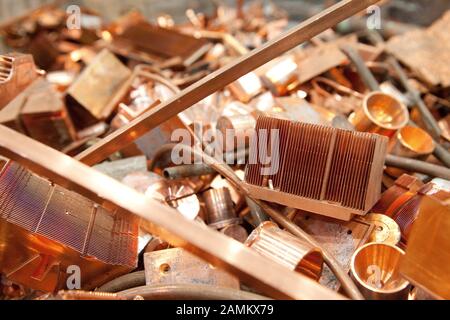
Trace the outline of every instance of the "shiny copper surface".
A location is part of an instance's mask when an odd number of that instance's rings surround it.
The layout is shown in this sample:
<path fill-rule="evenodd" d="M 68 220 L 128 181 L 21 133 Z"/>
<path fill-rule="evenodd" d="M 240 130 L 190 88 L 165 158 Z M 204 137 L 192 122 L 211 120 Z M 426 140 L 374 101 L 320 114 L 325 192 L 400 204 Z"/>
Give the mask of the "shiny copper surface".
<path fill-rule="evenodd" d="M 263 174 L 263 168 L 268 165 L 263 165 L 256 159 L 266 159 L 272 137 L 261 139 L 256 133 L 252 141 L 249 163 L 246 168 L 245 180 L 250 191 L 257 198 L 324 215 L 343 220 L 349 220 L 353 214 L 365 214 L 379 198 L 380 194 L 381 179 L 387 143 L 387 138 L 375 134 L 354 132 L 335 128 L 296 122 L 268 117 L 258 117 L 256 132 L 279 132 L 279 144 L 278 153 L 271 154 L 271 166 L 278 160 L 278 171 L 273 174 Z"/>
<path fill-rule="evenodd" d="M 230 191 L 226 188 L 221 188 L 219 189 L 211 189 L 203 193 L 202 197 L 203 197 L 205 204 L 207 212 L 207 222 L 210 227 L 217 229 L 221 229 L 229 225 L 234 224 L 238 224 L 242 221 L 237 216 L 231 196 Z"/>
<path fill-rule="evenodd" d="M 420 128 L 411 126 L 406 126 L 401 128 L 395 137 L 391 142 L 389 148 L 389 152 L 395 155 L 413 158 L 423 158 L 429 155 L 434 151 L 435 147 L 435 143 L 430 135 L 424 130 Z"/>
<path fill-rule="evenodd" d="M 408 242 L 405 259 L 401 262 L 400 272 L 415 285 L 437 298 L 444 299 L 450 299 L 450 235 L 448 231 L 450 227 L 450 210 L 449 205 L 450 193 L 446 192 L 441 199 L 431 196 L 424 197 L 421 203 L 418 217 L 411 232 Z"/>
<path fill-rule="evenodd" d="M 58 186 L 53 185 L 48 181 L 32 174 L 16 163 L 9 162 L 0 175 L 0 269 L 9 279 L 38 290 L 49 291 L 65 288 L 66 271 L 70 265 L 79 265 L 82 275 L 81 282 L 82 288 L 91 289 L 117 276 L 130 271 L 137 265 L 137 220 L 128 218 L 124 213 L 108 211 L 82 196 Z"/>
<path fill-rule="evenodd" d="M 406 106 L 394 97 L 382 92 L 375 91 L 369 94 L 365 97 L 361 108 L 350 116 L 349 120 L 355 127 L 357 131 L 371 132 L 381 134 L 390 137 L 394 135 L 397 130 L 403 128 L 407 123 L 409 119 L 409 114 Z"/>
<path fill-rule="evenodd" d="M 16 160 L 40 175 L 46 176 L 56 183 L 76 191 L 97 202 L 109 204 L 135 214 L 143 219 L 143 226 L 152 233 L 168 241 L 173 245 L 185 248 L 201 258 L 238 276 L 241 281 L 247 283 L 273 297 L 300 299 L 341 299 L 341 296 L 319 285 L 310 279 L 290 271 L 286 268 L 263 257 L 233 240 L 200 224 L 186 220 L 173 209 L 159 203 L 84 165 L 69 157 L 30 139 L 6 127 L 0 126 L 0 154 Z M 283 273 L 283 277 L 277 277 Z"/>
<path fill-rule="evenodd" d="M 407 300 L 410 289 L 410 285 L 408 281 L 403 279 L 399 271 L 400 267 L 400 263 L 405 253 L 399 248 L 395 246 L 381 243 L 369 243 L 358 249 L 354 254 L 351 261 L 351 275 L 362 292 L 366 299 L 375 300 L 395 300 L 400 299 Z"/>
<path fill-rule="evenodd" d="M 272 222 L 264 222 L 251 233 L 245 244 L 260 254 L 270 259 L 275 262 L 285 266 L 292 270 L 303 274 L 315 280 L 319 279 L 322 272 L 323 262 L 323 258 L 320 250 L 316 248 L 312 248 L 309 244 L 293 236 L 289 233 L 280 229 L 277 225 Z"/>
<path fill-rule="evenodd" d="M 400 228 L 396 222 L 391 218 L 382 214 L 370 213 L 363 217 L 366 222 L 374 225 L 374 229 L 368 239 L 368 242 L 385 243 L 385 244 L 396 245 L 398 244 L 401 238 L 401 233 Z"/>

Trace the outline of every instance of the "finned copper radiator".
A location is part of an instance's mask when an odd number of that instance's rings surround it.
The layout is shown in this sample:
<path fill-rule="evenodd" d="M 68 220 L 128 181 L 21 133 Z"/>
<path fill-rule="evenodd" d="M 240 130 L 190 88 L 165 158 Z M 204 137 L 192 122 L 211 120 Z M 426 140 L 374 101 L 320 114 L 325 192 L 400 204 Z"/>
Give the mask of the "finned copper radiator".
<path fill-rule="evenodd" d="M 256 132 L 252 140 L 249 162 L 246 169 L 245 181 L 252 195 L 257 198 L 316 213 L 344 220 L 350 220 L 353 215 L 363 215 L 373 206 L 380 197 L 381 189 L 381 181 L 387 146 L 387 138 L 376 134 L 356 132 L 268 117 L 264 116 L 257 119 Z M 270 172 L 269 167 L 277 169 Z"/>
<path fill-rule="evenodd" d="M 74 265 L 80 267 L 82 289 L 91 289 L 122 273 L 128 272 L 135 268 L 137 261 L 137 243 L 138 225 L 136 219 L 120 212 L 111 212 L 84 197 L 53 184 L 31 173 L 16 163 L 8 162 L 0 171 L 0 272 L 6 275 L 10 280 L 18 282 L 39 290 L 50 291 L 66 288 L 64 281 L 68 275 L 67 268 Z"/>

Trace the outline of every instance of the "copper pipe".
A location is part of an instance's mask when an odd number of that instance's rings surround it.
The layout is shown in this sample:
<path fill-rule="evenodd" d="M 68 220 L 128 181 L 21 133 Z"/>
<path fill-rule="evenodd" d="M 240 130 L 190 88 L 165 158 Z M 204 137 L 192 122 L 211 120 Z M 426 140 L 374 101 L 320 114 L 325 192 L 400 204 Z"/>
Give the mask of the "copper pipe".
<path fill-rule="evenodd" d="M 190 146 L 185 145 L 184 147 L 187 152 L 191 152 L 202 158 L 205 164 L 209 165 L 222 175 L 228 179 L 236 189 L 243 193 L 264 211 L 277 223 L 295 236 L 305 240 L 313 246 L 321 249 L 324 260 L 327 265 L 335 275 L 340 282 L 344 290 L 350 298 L 357 300 L 363 300 L 364 298 L 359 291 L 359 290 L 348 275 L 342 268 L 332 255 L 324 248 L 310 235 L 269 205 L 262 201 L 254 199 L 249 196 L 249 192 L 241 180 L 229 166 L 219 161 L 200 150 L 191 148 Z M 161 155 L 172 150 L 177 144 L 167 144 L 162 146 L 158 152 Z"/>
<path fill-rule="evenodd" d="M 389 152 L 394 155 L 407 157 L 412 158 L 419 158 L 425 160 L 425 158 L 433 152 L 435 148 L 435 144 L 431 136 L 425 131 L 417 127 L 411 126 L 406 126 L 400 129 L 395 137 L 391 142 L 389 149 Z"/>
<path fill-rule="evenodd" d="M 245 291 L 208 285 L 164 285 L 160 286 L 143 286 L 123 291 L 118 293 L 119 296 L 129 299 L 133 299 L 137 296 L 140 296 L 147 300 L 270 300 L 270 298 Z"/>
<path fill-rule="evenodd" d="M 450 180 L 450 169 L 442 166 L 436 165 L 422 161 L 408 158 L 391 155 L 387 155 L 386 160 L 386 165 L 402 169 L 413 172 L 417 172 L 429 175 L 435 177 L 443 178 L 444 179 Z"/>
<path fill-rule="evenodd" d="M 357 131 L 362 131 L 376 133 L 390 137 L 394 135 L 397 130 L 402 128 L 408 123 L 409 117 L 408 111 L 405 105 L 392 96 L 380 91 L 374 91 L 364 98 L 362 107 L 351 115 L 349 119 L 350 121 L 355 127 Z"/>
<path fill-rule="evenodd" d="M 381 243 L 370 243 L 361 247 L 354 252 L 351 261 L 351 275 L 366 298 L 370 300 L 406 300 L 411 288 L 409 282 L 402 278 L 399 271 L 401 258 L 406 254 L 401 249 L 393 245 Z"/>
<path fill-rule="evenodd" d="M 294 236 L 287 232 L 282 230 L 273 222 L 268 221 L 263 223 L 251 233 L 245 244 L 262 255 L 278 263 L 287 267 L 291 270 L 301 273 L 317 281 L 318 281 L 322 273 L 323 259 L 321 251 L 317 248 L 313 247 L 308 243 Z"/>

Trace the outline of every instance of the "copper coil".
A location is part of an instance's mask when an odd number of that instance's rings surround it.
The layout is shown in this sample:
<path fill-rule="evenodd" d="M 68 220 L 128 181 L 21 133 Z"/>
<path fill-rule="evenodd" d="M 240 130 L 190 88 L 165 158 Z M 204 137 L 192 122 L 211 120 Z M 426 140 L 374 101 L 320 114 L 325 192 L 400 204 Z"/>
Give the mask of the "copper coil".
<path fill-rule="evenodd" d="M 355 127 L 357 131 L 369 132 L 376 133 L 390 137 L 394 135 L 396 131 L 404 127 L 409 122 L 409 115 L 407 107 L 401 102 L 391 95 L 381 92 L 372 92 L 364 98 L 362 107 L 351 115 L 349 119 L 350 121 Z"/>
<path fill-rule="evenodd" d="M 401 277 L 399 270 L 400 266 L 400 261 L 405 254 L 400 248 L 392 245 L 380 243 L 370 243 L 361 247 L 354 252 L 351 261 L 351 275 L 355 282 L 366 299 L 373 300 L 407 300 L 410 289 L 410 283 Z"/>
<path fill-rule="evenodd" d="M 285 231 L 281 230 L 274 222 L 264 222 L 251 233 L 245 244 L 259 253 L 276 262 L 294 271 L 299 272 L 315 280 L 319 279 L 322 273 L 323 259 L 320 249 L 312 247 L 307 243 Z"/>

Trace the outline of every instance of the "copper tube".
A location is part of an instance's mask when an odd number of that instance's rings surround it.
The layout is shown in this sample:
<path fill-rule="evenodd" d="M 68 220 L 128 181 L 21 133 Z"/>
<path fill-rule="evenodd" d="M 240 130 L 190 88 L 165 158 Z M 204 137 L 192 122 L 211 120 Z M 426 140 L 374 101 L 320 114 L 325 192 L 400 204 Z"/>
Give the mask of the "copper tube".
<path fill-rule="evenodd" d="M 432 176 L 450 180 L 450 169 L 443 166 L 436 165 L 422 161 L 408 158 L 391 155 L 386 155 L 386 165 L 414 172 L 418 172 Z"/>
<path fill-rule="evenodd" d="M 408 125 L 399 130 L 395 138 L 391 142 L 389 150 L 391 154 L 412 158 L 425 158 L 435 150 L 435 144 L 432 138 L 427 132 L 420 128 Z"/>
<path fill-rule="evenodd" d="M 301 273 L 315 280 L 319 279 L 322 273 L 323 261 L 322 252 L 317 248 L 313 247 L 307 243 L 282 230 L 273 222 L 268 221 L 263 223 L 251 233 L 245 244 L 255 250 L 262 255 L 278 263 L 287 267 L 291 270 Z"/>
<path fill-rule="evenodd" d="M 402 278 L 399 272 L 400 260 L 406 254 L 399 248 L 392 245 L 381 243 L 369 243 L 356 250 L 351 259 L 351 275 L 366 298 L 370 300 L 407 300 L 410 289 L 410 283 Z"/>
<path fill-rule="evenodd" d="M 330 269 L 341 283 L 343 289 L 351 299 L 359 300 L 363 300 L 364 298 L 357 287 L 348 274 L 344 270 L 331 253 L 326 249 L 321 246 L 322 245 L 306 232 L 275 209 L 263 201 L 255 199 L 249 196 L 249 192 L 245 185 L 232 169 L 227 165 L 199 150 L 194 149 L 184 144 L 184 150 L 192 153 L 202 158 L 205 164 L 210 166 L 219 173 L 227 178 L 234 187 L 247 196 L 277 223 L 282 227 L 295 236 L 307 242 L 312 246 L 320 248 L 325 262 Z M 158 158 L 163 156 L 166 153 L 170 153 L 172 149 L 177 145 L 174 144 L 167 144 L 158 149 Z"/>
<path fill-rule="evenodd" d="M 221 135 L 218 140 L 223 140 L 221 141 L 223 148 L 223 150 L 227 152 L 248 147 L 251 135 L 256 125 L 256 121 L 254 117 L 250 115 L 235 115 L 231 116 L 223 116 L 218 119 L 217 123 L 216 128 Z"/>
<path fill-rule="evenodd" d="M 207 220 L 209 226 L 216 229 L 220 229 L 229 225 L 238 224 L 242 221 L 237 217 L 231 197 L 230 192 L 227 188 L 222 188 L 220 189 L 211 189 L 203 194 L 204 199 L 208 215 Z"/>
<path fill-rule="evenodd" d="M 362 107 L 351 115 L 349 119 L 350 121 L 355 127 L 357 131 L 362 131 L 376 133 L 390 137 L 394 135 L 397 130 L 403 128 L 408 123 L 409 117 L 408 111 L 406 106 L 394 97 L 385 93 L 378 91 L 376 91 L 369 94 L 364 98 Z"/>

